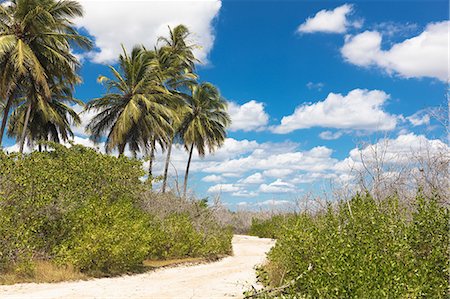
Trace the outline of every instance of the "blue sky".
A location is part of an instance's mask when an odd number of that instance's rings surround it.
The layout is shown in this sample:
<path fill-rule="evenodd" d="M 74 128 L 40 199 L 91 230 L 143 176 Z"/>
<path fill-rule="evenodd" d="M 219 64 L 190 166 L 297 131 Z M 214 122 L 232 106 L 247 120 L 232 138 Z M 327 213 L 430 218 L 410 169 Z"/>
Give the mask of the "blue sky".
<path fill-rule="evenodd" d="M 448 1 L 367 1 L 349 2 L 325 1 L 200 1 L 194 2 L 116 1 L 108 2 L 83 0 L 87 17 L 76 22 L 80 28 L 96 40 L 96 50 L 92 53 L 79 53 L 83 60 L 82 74 L 84 83 L 76 88 L 76 96 L 84 101 L 100 96 L 105 90 L 95 81 L 99 74 L 108 75 L 107 64 L 113 64 L 121 43 L 128 47 L 139 42 L 153 47 L 156 36 L 166 33 L 167 25 L 186 24 L 195 34 L 194 39 L 204 47 L 196 53 L 206 64 L 197 66 L 201 80 L 216 84 L 230 104 L 230 111 L 233 121 L 225 146 L 214 155 L 201 159 L 194 157 L 190 187 L 200 197 L 220 195 L 223 201 L 233 207 L 258 207 L 267 203 L 276 204 L 291 200 L 309 191 L 318 192 L 329 182 L 340 183 L 350 181 L 352 177 L 347 164 L 360 165 L 355 149 L 358 144 L 369 141 L 374 145 L 380 137 L 390 141 L 390 152 L 399 156 L 406 150 L 432 144 L 432 148 L 446 146 L 439 139 L 445 140 L 445 129 L 432 116 L 438 113 L 436 107 L 445 106 L 448 77 Z M 184 172 L 187 154 L 180 148 L 175 150 L 172 174 Z M 81 130 L 77 130 L 76 142 L 91 145 Z M 157 155 L 156 172 L 162 169 L 163 155 Z"/>

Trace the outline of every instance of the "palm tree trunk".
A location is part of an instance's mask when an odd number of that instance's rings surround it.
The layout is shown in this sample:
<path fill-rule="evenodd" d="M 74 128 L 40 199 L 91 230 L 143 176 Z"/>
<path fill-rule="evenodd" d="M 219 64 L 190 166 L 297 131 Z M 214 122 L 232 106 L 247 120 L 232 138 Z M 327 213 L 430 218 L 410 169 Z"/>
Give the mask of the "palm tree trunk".
<path fill-rule="evenodd" d="M 167 155 L 165 163 L 165 165 L 163 177 L 162 192 L 165 193 L 167 184 L 168 171 L 171 155 L 172 148 L 174 139 L 174 137 L 172 137 L 168 146 Z"/>
<path fill-rule="evenodd" d="M 150 188 L 152 188 L 152 184 L 153 178 L 152 169 L 155 153 L 155 140 L 153 139 L 152 138 L 150 147 L 151 146 L 149 158 L 149 165 L 148 176 L 148 180 L 150 184 Z"/>
<path fill-rule="evenodd" d="M 122 157 L 124 155 L 125 145 L 126 144 L 121 144 L 118 146 L 119 156 L 120 157 Z"/>
<path fill-rule="evenodd" d="M 3 115 L 2 122 L 0 130 L 0 146 L 1 148 L 4 132 L 6 128 L 7 120 L 9 114 L 10 108 L 11 110 L 12 100 L 10 96 L 7 101 L 6 105 L 4 109 Z"/>
<path fill-rule="evenodd" d="M 32 103 L 29 103 L 26 114 L 21 136 L 20 143 L 19 153 L 22 154 L 24 149 L 24 145 L 27 131 L 28 124 L 32 108 Z"/>
<path fill-rule="evenodd" d="M 186 198 L 187 188 L 187 183 L 189 171 L 191 161 L 194 147 L 194 144 L 192 144 L 190 149 L 188 162 L 187 165 L 184 181 L 183 196 L 185 198 Z"/>

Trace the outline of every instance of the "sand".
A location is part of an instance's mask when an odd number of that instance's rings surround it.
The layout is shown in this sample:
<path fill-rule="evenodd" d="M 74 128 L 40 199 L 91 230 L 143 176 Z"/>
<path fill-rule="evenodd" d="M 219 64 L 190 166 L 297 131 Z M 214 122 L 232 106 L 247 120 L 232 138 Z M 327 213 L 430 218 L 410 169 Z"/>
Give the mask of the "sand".
<path fill-rule="evenodd" d="M 8 286 L 0 286 L 0 298 L 5 299 L 18 298 L 22 299 L 31 298 L 62 298 L 66 299 L 79 298 L 173 298 L 242 298 L 244 291 L 256 284 L 255 266 L 264 262 L 265 255 L 274 244 L 273 240 L 247 236 L 235 235 L 233 239 L 233 255 L 211 263 L 187 266 L 180 266 L 172 268 L 166 268 L 137 275 L 69 282 L 34 284 L 36 283 L 19 284 Z"/>

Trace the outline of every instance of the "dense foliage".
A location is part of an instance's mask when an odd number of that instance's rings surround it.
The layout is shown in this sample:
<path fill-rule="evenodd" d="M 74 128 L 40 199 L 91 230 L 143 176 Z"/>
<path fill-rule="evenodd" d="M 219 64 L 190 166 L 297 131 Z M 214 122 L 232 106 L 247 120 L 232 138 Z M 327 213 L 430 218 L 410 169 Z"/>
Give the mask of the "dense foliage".
<path fill-rule="evenodd" d="M 92 274 L 116 274 L 135 270 L 142 266 L 142 260 L 149 258 L 164 258 L 194 256 L 213 256 L 229 253 L 231 248 L 231 231 L 218 225 L 212 217 L 198 226 L 191 215 L 178 211 L 170 211 L 162 217 L 142 208 L 142 203 L 145 185 L 140 179 L 143 174 L 141 162 L 123 157 L 118 158 L 97 153 L 96 151 L 77 145 L 68 148 L 55 144 L 50 144 L 50 152 L 35 152 L 23 157 L 19 155 L 0 152 L 0 273 L 7 271 L 17 271 L 23 274 L 32 275 L 34 260 L 50 260 L 60 264 L 73 266 L 80 271 Z M 208 211 L 208 207 L 204 205 L 202 209 Z"/>
<path fill-rule="evenodd" d="M 281 231 L 282 233 L 282 228 L 287 224 L 288 224 L 290 219 L 293 219 L 294 215 L 288 214 L 281 214 L 279 215 L 275 215 L 271 217 L 266 219 L 262 219 L 255 217 L 252 218 L 252 220 L 249 232 L 250 235 L 257 236 L 261 238 L 271 238 L 276 239 Z"/>
<path fill-rule="evenodd" d="M 380 202 L 375 201 L 369 194 L 360 194 L 348 201 L 344 201 L 320 214 L 313 215 L 304 213 L 290 219 L 282 225 L 277 225 L 278 220 L 264 222 L 273 230 L 272 235 L 277 236 L 277 244 L 268 255 L 269 263 L 259 270 L 260 278 L 273 287 L 286 286 L 272 294 L 310 298 L 447 298 L 449 289 L 449 209 L 440 205 L 438 197 L 426 198 L 419 193 L 413 208 L 404 206 L 394 196 Z M 256 222 L 255 229 L 267 237 L 267 232 L 258 227 L 261 223 Z"/>

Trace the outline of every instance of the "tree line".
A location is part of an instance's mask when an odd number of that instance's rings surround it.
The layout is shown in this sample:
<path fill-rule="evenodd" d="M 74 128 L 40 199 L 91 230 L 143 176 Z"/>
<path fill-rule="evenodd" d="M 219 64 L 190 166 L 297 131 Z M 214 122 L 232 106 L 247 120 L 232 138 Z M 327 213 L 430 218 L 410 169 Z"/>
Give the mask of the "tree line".
<path fill-rule="evenodd" d="M 148 49 L 142 45 L 136 46 L 129 52 L 124 48 L 116 66 L 110 66 L 110 76 L 100 76 L 97 81 L 105 86 L 106 91 L 101 97 L 92 99 L 86 104 L 74 97 L 74 87 L 83 81 L 78 72 L 82 64 L 72 50 L 91 50 L 94 43 L 78 31 L 73 22 L 74 18 L 83 16 L 83 8 L 79 2 L 71 0 L 14 0 L 0 5 L 0 110 L 2 114 L 0 133 L 0 147 L 5 133 L 9 136 L 15 138 L 19 145 L 19 152 L 23 153 L 25 142 L 32 146 L 38 145 L 40 151 L 42 141 L 65 142 L 74 137 L 71 125 L 81 125 L 80 116 L 71 108 L 76 104 L 84 106 L 86 111 L 92 111 L 96 113 L 85 129 L 95 143 L 105 141 L 105 152 L 117 151 L 122 157 L 127 147 L 135 157 L 138 152 L 149 158 L 148 176 L 150 183 L 153 177 L 152 168 L 157 146 L 167 154 L 163 175 L 162 192 L 166 192 L 169 165 L 173 143 L 182 143 L 189 155 L 185 174 L 183 192 L 186 197 L 189 168 L 195 148 L 201 156 L 222 146 L 226 137 L 226 129 L 231 121 L 227 111 L 227 103 L 213 84 L 199 81 L 195 66 L 199 62 L 193 53 L 198 46 L 189 42 L 190 31 L 183 24 L 169 30 L 169 37 L 159 37 L 156 47 Z"/>

